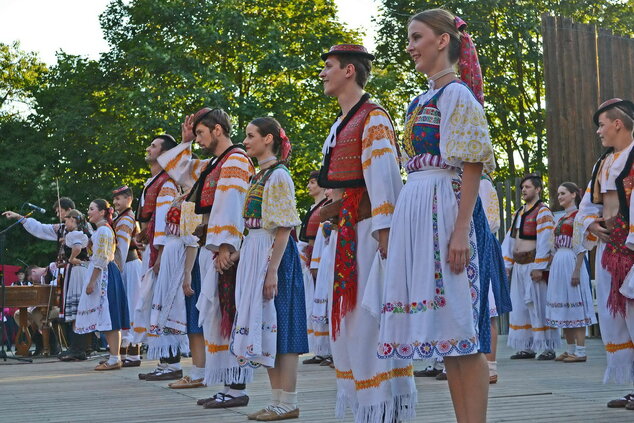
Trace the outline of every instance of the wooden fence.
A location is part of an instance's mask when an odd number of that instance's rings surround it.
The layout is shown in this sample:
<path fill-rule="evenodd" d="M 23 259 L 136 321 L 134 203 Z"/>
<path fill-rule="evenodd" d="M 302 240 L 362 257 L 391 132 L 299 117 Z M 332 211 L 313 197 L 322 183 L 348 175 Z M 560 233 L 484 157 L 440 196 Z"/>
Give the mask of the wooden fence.
<path fill-rule="evenodd" d="M 592 167 L 603 149 L 595 133 L 596 129 L 592 117 L 599 104 L 608 99 L 616 97 L 634 100 L 634 39 L 613 34 L 610 30 L 598 28 L 593 25 L 575 23 L 571 19 L 544 14 L 542 18 L 542 29 L 544 64 L 549 185 L 550 198 L 556 198 L 556 189 L 561 182 L 572 181 L 582 187 L 586 186 L 591 176 Z"/>

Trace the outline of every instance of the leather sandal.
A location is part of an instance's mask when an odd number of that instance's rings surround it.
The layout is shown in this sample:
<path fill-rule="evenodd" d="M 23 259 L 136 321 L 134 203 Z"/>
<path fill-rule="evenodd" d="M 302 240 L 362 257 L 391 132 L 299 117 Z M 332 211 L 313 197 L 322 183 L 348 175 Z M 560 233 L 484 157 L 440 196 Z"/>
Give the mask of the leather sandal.
<path fill-rule="evenodd" d="M 122 367 L 139 367 L 141 364 L 141 360 L 135 360 L 127 359 L 127 358 L 123 360 L 123 364 Z"/>
<path fill-rule="evenodd" d="M 324 359 L 324 357 L 316 355 L 311 358 L 303 360 L 302 363 L 305 364 L 320 364 Z"/>
<path fill-rule="evenodd" d="M 564 361 L 564 359 L 570 357 L 570 353 L 569 355 L 566 351 L 555 358 L 555 361 Z"/>
<path fill-rule="evenodd" d="M 215 400 L 223 397 L 224 395 L 225 394 L 220 392 L 218 393 L 217 393 L 213 396 L 208 398 L 198 399 L 197 401 L 197 405 L 204 406 L 204 404 L 210 401 L 215 401 Z"/>
<path fill-rule="evenodd" d="M 184 377 L 174 382 L 168 384 L 168 387 L 172 389 L 183 389 L 196 388 L 205 386 L 202 379 L 192 380 L 190 376 L 184 376 Z"/>
<path fill-rule="evenodd" d="M 621 398 L 611 400 L 607 403 L 607 407 L 610 408 L 624 408 L 629 402 L 634 401 L 634 393 L 630 393 Z"/>
<path fill-rule="evenodd" d="M 588 361 L 587 360 L 587 356 L 579 356 L 572 354 L 574 355 L 570 355 L 562 361 L 565 363 L 584 362 Z"/>
<path fill-rule="evenodd" d="M 249 397 L 245 395 L 234 397 L 228 394 L 223 394 L 223 401 L 217 401 L 217 400 L 206 402 L 203 406 L 204 408 L 209 409 L 222 408 L 226 408 L 239 407 L 248 405 Z"/>
<path fill-rule="evenodd" d="M 279 407 L 272 406 L 267 410 L 263 413 L 259 414 L 256 418 L 257 421 L 277 421 L 282 420 L 299 418 L 300 411 L 298 407 L 290 411 L 285 411 Z"/>
<path fill-rule="evenodd" d="M 521 351 L 518 352 L 510 357 L 510 359 L 531 359 L 535 358 L 536 354 L 535 352 Z"/>
<path fill-rule="evenodd" d="M 259 415 L 264 413 L 268 411 L 268 408 L 263 408 L 253 413 L 247 414 L 248 421 L 249 420 L 256 420 Z"/>
<path fill-rule="evenodd" d="M 123 362 L 119 361 L 118 362 L 114 364 L 110 364 L 107 362 L 98 365 L 93 369 L 96 371 L 118 370 L 122 368 L 122 363 Z"/>

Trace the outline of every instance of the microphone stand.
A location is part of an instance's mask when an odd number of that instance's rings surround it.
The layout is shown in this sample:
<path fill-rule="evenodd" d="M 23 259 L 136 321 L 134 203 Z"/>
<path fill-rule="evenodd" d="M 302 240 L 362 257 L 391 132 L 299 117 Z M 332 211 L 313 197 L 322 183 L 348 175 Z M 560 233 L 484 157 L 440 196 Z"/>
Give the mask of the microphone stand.
<path fill-rule="evenodd" d="M 6 268 L 4 264 L 4 253 L 6 238 L 6 236 L 9 231 L 20 223 L 20 220 L 18 220 L 0 232 L 0 265 L 2 265 L 2 271 L 0 275 L 0 338 L 3 338 L 5 334 L 5 316 L 4 312 L 5 302 L 5 284 L 4 275 L 6 271 Z M 9 359 L 26 362 L 32 362 L 32 359 L 13 356 L 8 356 L 5 347 L 5 343 L 1 341 L 0 356 L 5 363 L 9 357 Z M 31 211 L 22 217 L 24 218 L 29 218 L 35 211 Z"/>

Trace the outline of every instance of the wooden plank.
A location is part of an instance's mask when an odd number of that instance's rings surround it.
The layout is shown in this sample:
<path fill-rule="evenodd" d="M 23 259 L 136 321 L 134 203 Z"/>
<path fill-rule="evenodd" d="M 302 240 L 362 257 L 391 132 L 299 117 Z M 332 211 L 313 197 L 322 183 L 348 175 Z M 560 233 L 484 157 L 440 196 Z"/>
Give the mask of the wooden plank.
<path fill-rule="evenodd" d="M 576 111 L 573 104 L 575 95 L 575 87 L 574 72 L 576 52 L 573 43 L 573 35 L 572 21 L 567 18 L 559 19 L 558 45 L 561 52 L 561 58 L 560 62 L 561 70 L 562 100 L 564 103 L 557 112 L 557 116 L 562 132 L 560 138 L 557 142 L 558 150 L 555 168 L 551 167 L 549 169 L 549 175 L 554 184 L 558 184 L 565 179 L 570 178 L 574 171 L 574 154 L 569 153 L 575 151 L 573 147 L 573 139 L 575 131 Z M 554 175 L 550 173 L 554 171 Z M 551 201 L 551 208 L 553 205 Z"/>
<path fill-rule="evenodd" d="M 561 150 L 559 142 L 563 135 L 558 120 L 562 97 L 559 71 L 561 67 L 558 60 L 557 33 L 556 19 L 548 14 L 543 14 L 541 24 L 543 52 L 543 62 L 546 106 L 545 120 L 546 126 L 547 153 L 550 175 L 556 174 L 561 156 Z M 552 194 L 553 189 L 551 185 L 549 188 Z"/>
<path fill-rule="evenodd" d="M 599 95 L 600 103 L 615 96 L 612 76 L 614 71 L 613 66 L 613 62 L 611 38 L 612 32 L 600 27 L 598 35 L 598 52 L 599 74 Z"/>
<path fill-rule="evenodd" d="M 592 169 L 595 162 L 600 155 L 603 149 L 596 135 L 596 128 L 592 120 L 593 114 L 599 104 L 599 73 L 597 55 L 597 31 L 595 25 L 583 25 L 581 35 L 584 40 L 584 49 L 580 52 L 582 55 L 582 65 L 584 70 L 585 82 L 581 87 L 583 100 L 581 105 L 582 109 L 580 117 L 580 123 L 583 129 L 583 138 L 579 140 L 582 146 L 579 153 L 584 155 L 582 179 L 578 182 L 584 191 L 587 184 L 591 177 Z"/>
<path fill-rule="evenodd" d="M 505 213 L 504 204 L 504 187 L 501 182 L 497 182 L 495 185 L 496 192 L 498 197 L 500 217 L 500 227 L 498 231 L 497 237 L 500 242 L 504 239 L 505 233 L 505 229 L 508 227 L 506 222 L 508 219 Z"/>
<path fill-rule="evenodd" d="M 505 193 L 503 198 L 505 202 L 505 208 L 504 208 L 506 216 L 506 222 L 505 231 L 507 231 L 512 223 L 512 215 L 513 211 L 512 204 L 512 197 L 513 199 L 511 188 L 511 181 L 507 179 L 504 183 L 504 193 Z"/>
<path fill-rule="evenodd" d="M 157 362 L 144 361 L 142 367 L 109 372 L 93 372 L 98 357 L 85 362 L 65 363 L 50 359 L 36 359 L 33 364 L 0 363 L 0 391 L 4 394 L 1 406 L 2 422 L 86 422 L 95 423 L 119 421 L 130 422 L 180 422 L 207 421 L 228 423 L 247 422 L 246 414 L 266 406 L 270 398 L 268 379 L 263 369 L 256 371 L 255 380 L 248 386 L 249 406 L 240 408 L 207 410 L 195 405 L 195 399 L 211 396 L 220 386 L 187 390 L 172 390 L 167 388 L 167 382 L 148 382 L 138 380 L 137 373 L 151 370 Z M 603 345 L 600 339 L 590 338 L 586 341 L 588 357 L 587 363 L 572 364 L 531 360 L 509 360 L 513 352 L 506 346 L 507 336 L 499 336 L 497 362 L 500 382 L 489 387 L 488 422 L 526 422 L 530 421 L 559 422 L 614 422 L 629 421 L 632 412 L 621 409 L 608 409 L 605 405 L 608 400 L 619 397 L 628 391 L 627 387 L 601 383 L 606 363 Z M 297 390 L 301 415 L 296 421 L 306 423 L 353 422 L 349 409 L 344 420 L 334 419 L 334 405 L 336 398 L 335 370 L 325 367 L 300 364 Z M 416 406 L 417 418 L 411 421 L 456 422 L 447 383 L 430 378 L 415 378 L 420 400 Z M 185 372 L 191 367 L 190 359 L 182 359 Z M 428 364 L 417 360 L 414 367 L 421 370 Z"/>

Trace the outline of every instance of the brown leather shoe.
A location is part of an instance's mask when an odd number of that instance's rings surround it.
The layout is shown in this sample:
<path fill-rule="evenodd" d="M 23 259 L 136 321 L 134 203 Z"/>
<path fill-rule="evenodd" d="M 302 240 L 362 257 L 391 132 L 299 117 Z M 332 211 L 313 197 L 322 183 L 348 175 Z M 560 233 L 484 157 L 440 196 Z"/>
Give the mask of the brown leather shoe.
<path fill-rule="evenodd" d="M 444 372 L 442 372 L 438 374 L 435 379 L 438 380 L 442 381 L 443 380 L 447 380 L 447 374 Z"/>
<path fill-rule="evenodd" d="M 498 375 L 496 374 L 494 374 L 489 376 L 489 383 L 492 384 L 496 384 L 498 380 Z"/>
<path fill-rule="evenodd" d="M 163 370 L 163 371 L 146 375 L 145 380 L 148 381 L 158 381 L 173 380 L 177 380 L 183 377 L 182 370 L 172 370 L 174 371 L 167 370 Z"/>
<path fill-rule="evenodd" d="M 256 418 L 257 421 L 275 421 L 282 420 L 299 418 L 300 411 L 299 408 L 286 412 L 285 412 L 277 407 L 271 407 L 263 413 L 259 414 Z"/>
<path fill-rule="evenodd" d="M 621 398 L 611 400 L 607 403 L 607 407 L 610 408 L 624 408 L 630 401 L 634 401 L 634 393 L 630 393 Z"/>
<path fill-rule="evenodd" d="M 570 356 L 566 351 L 555 358 L 555 361 L 564 361 L 564 359 Z"/>
<path fill-rule="evenodd" d="M 564 363 L 585 362 L 587 361 L 587 356 L 577 356 L 573 354 L 572 354 L 563 360 Z"/>
<path fill-rule="evenodd" d="M 249 397 L 245 395 L 234 397 L 231 395 L 226 394 L 222 394 L 222 401 L 218 401 L 216 400 L 207 402 L 202 406 L 207 409 L 222 408 L 226 408 L 239 407 L 248 405 Z"/>
<path fill-rule="evenodd" d="M 107 361 L 104 363 L 99 364 L 93 369 L 96 371 L 117 370 L 122 368 L 122 362 L 120 361 L 114 364 L 110 364 L 109 365 Z"/>
<path fill-rule="evenodd" d="M 168 384 L 168 387 L 172 389 L 183 389 L 196 388 L 205 386 L 202 379 L 191 380 L 190 376 L 185 376 L 175 382 L 173 382 Z"/>
<path fill-rule="evenodd" d="M 268 411 L 267 407 L 263 409 L 261 409 L 253 413 L 247 415 L 248 420 L 256 420 L 259 415 L 264 413 Z"/>

